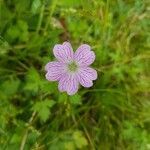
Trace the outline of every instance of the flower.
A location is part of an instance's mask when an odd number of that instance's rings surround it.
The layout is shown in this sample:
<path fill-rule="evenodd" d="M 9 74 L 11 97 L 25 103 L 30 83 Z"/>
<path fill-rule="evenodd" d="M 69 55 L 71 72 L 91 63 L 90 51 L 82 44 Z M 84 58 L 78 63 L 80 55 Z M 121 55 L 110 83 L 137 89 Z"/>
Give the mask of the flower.
<path fill-rule="evenodd" d="M 61 45 L 62 44 L 56 44 L 53 49 L 54 56 L 55 56 L 57 60 L 55 61 L 50 62 L 46 64 L 45 69 L 47 71 L 46 75 L 46 79 L 50 81 L 57 81 L 59 82 L 58 87 L 59 91 L 62 92 L 66 91 L 68 95 L 72 95 L 76 93 L 78 91 L 79 85 L 80 84 L 84 87 L 91 87 L 93 84 L 93 80 L 96 80 L 97 78 L 97 71 L 92 68 L 88 66 L 94 62 L 95 58 L 95 55 L 93 51 L 91 51 L 91 47 L 90 46 L 86 44 L 82 44 L 76 51 L 74 54 L 71 44 L 69 42 L 65 42 Z"/>

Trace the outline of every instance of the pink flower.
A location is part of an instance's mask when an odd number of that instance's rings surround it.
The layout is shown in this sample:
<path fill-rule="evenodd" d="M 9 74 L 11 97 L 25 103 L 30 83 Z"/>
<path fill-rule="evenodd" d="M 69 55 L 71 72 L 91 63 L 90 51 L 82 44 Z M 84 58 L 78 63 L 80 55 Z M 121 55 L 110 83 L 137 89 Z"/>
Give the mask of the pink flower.
<path fill-rule="evenodd" d="M 57 81 L 59 82 L 58 89 L 59 87 L 59 91 L 63 92 L 66 91 L 68 95 L 72 95 L 76 93 L 78 91 L 79 85 L 80 84 L 85 87 L 91 87 L 93 84 L 93 80 L 96 80 L 97 78 L 97 71 L 92 68 L 88 66 L 94 62 L 95 58 L 95 55 L 93 51 L 91 51 L 91 47 L 90 46 L 86 44 L 82 44 L 76 51 L 74 54 L 71 44 L 69 42 L 65 42 L 61 45 L 62 44 L 57 44 L 54 46 L 53 53 L 57 60 L 55 61 L 50 62 L 46 64 L 45 69 L 47 71 L 46 75 L 46 79 L 50 81 Z"/>

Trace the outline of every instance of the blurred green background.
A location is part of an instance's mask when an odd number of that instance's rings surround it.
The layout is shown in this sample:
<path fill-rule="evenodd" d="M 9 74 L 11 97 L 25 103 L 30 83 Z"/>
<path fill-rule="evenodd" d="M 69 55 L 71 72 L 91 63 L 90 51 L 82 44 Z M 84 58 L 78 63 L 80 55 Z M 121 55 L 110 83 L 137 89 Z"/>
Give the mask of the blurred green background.
<path fill-rule="evenodd" d="M 150 23 L 148 14 L 149 8 L 149 2 L 145 0 L 0 0 L 0 150 L 150 150 L 150 82 L 149 77 L 150 59 L 150 42 L 149 29 Z M 86 89 L 81 87 L 78 93 L 73 96 L 68 96 L 64 93 L 58 91 L 56 82 L 48 82 L 45 78 L 45 74 L 44 67 L 46 63 L 54 59 L 52 51 L 55 44 L 64 42 L 66 40 L 71 42 L 74 50 L 82 43 L 87 43 L 91 46 L 96 55 L 96 60 L 92 67 L 98 70 L 98 78 L 94 83 L 93 87 Z"/>

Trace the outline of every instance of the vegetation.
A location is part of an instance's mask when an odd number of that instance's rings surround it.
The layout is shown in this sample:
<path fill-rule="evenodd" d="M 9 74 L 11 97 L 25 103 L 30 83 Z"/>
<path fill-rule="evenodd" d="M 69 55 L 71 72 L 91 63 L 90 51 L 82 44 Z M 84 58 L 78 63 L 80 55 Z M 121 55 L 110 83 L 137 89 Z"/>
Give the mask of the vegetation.
<path fill-rule="evenodd" d="M 149 50 L 150 38 L 148 30 L 150 21 L 148 19 L 149 2 L 145 0 L 1 0 L 0 3 L 0 150 L 150 150 L 150 107 L 149 94 L 150 90 L 149 69 L 150 64 L 149 60 L 150 56 Z M 88 89 L 81 87 L 77 94 L 73 96 L 69 96 L 65 93 L 59 93 L 56 82 L 48 82 L 45 78 L 45 74 L 44 67 L 46 63 L 54 59 L 52 51 L 55 44 L 64 42 L 65 41 L 70 41 L 75 50 L 80 44 L 85 43 L 89 44 L 96 55 L 96 60 L 92 67 L 98 70 L 98 79 L 94 82 L 94 86 Z"/>

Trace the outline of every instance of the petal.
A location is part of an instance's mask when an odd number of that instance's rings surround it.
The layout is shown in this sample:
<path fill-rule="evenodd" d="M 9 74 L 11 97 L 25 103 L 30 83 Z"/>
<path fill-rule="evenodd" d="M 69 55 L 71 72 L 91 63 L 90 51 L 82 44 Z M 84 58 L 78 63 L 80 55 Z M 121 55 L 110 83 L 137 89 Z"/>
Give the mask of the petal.
<path fill-rule="evenodd" d="M 77 50 L 75 53 L 74 58 L 79 64 L 81 66 L 88 66 L 94 62 L 95 58 L 95 54 L 92 50 L 91 52 L 91 47 L 90 46 L 86 44 L 82 44 Z"/>
<path fill-rule="evenodd" d="M 55 57 L 60 61 L 66 63 L 73 59 L 73 50 L 71 44 L 69 42 L 65 42 L 61 45 L 62 44 L 56 44 L 54 47 L 53 52 Z"/>
<path fill-rule="evenodd" d="M 78 79 L 80 84 L 85 87 L 91 87 L 93 84 L 92 80 L 96 80 L 97 78 L 97 74 L 96 70 L 93 70 L 95 69 L 88 67 L 84 67 L 86 68 L 80 68 L 80 70 L 78 74 Z"/>
<path fill-rule="evenodd" d="M 55 81 L 59 80 L 62 75 L 64 74 L 65 70 L 65 65 L 64 64 L 60 62 L 54 61 L 55 62 L 50 62 L 46 64 L 45 69 L 47 71 L 46 75 L 46 79 L 50 81 Z"/>
<path fill-rule="evenodd" d="M 90 80 L 96 80 L 97 78 L 97 71 L 94 69 L 90 67 L 83 67 L 85 68 L 80 68 L 81 75 L 82 74 L 83 74 L 87 76 Z"/>
<path fill-rule="evenodd" d="M 58 87 L 61 92 L 64 91 L 66 91 L 68 95 L 72 95 L 76 93 L 77 92 L 79 87 L 79 83 L 75 75 L 69 74 L 64 74 L 61 78 L 59 82 L 59 83 Z"/>

